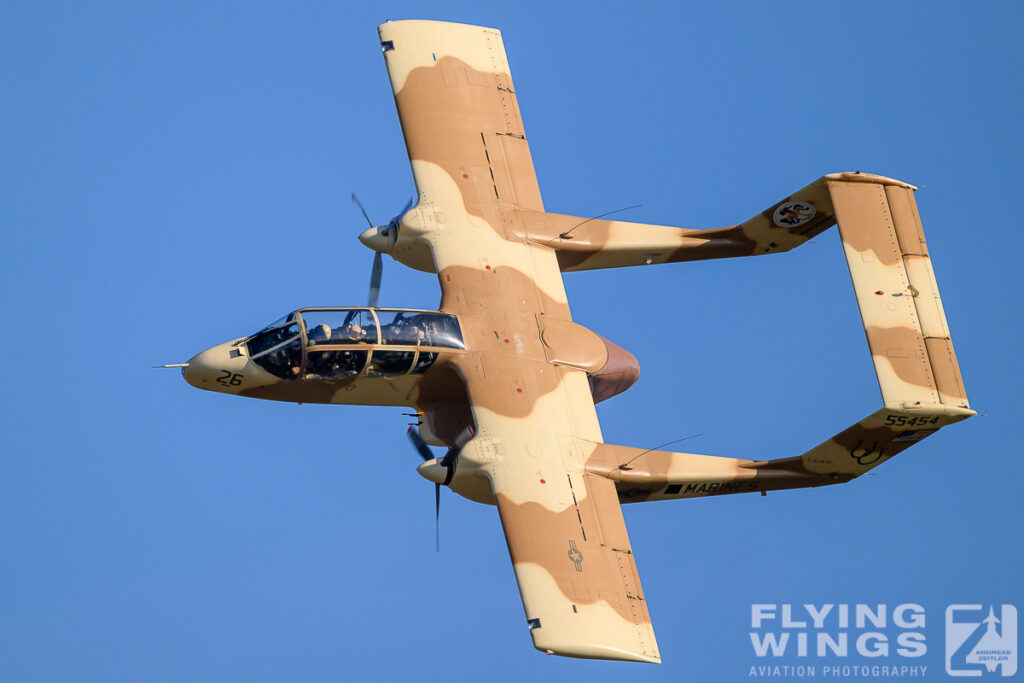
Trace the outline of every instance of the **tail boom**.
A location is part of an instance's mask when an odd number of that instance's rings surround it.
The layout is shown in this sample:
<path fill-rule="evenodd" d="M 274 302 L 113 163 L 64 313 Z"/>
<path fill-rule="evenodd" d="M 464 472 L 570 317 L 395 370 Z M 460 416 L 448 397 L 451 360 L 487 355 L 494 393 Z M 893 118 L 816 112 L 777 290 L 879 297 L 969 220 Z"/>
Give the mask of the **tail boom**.
<path fill-rule="evenodd" d="M 606 231 L 607 236 L 629 235 L 614 247 L 576 262 L 578 268 L 636 265 L 636 254 L 645 250 L 658 262 L 759 254 L 788 250 L 837 223 L 884 406 L 798 457 L 760 461 L 599 445 L 587 465 L 590 472 L 614 480 L 622 502 L 693 497 L 827 485 L 850 481 L 946 426 L 976 415 L 969 404 L 952 343 L 911 185 L 874 174 L 828 174 L 741 225 L 714 230 L 695 231 L 631 224 L 592 226 L 587 231 Z M 676 249 L 655 253 L 659 236 L 666 238 L 662 246 Z M 564 233 L 556 238 L 564 245 L 572 235 Z M 582 242 L 565 248 L 577 249 Z"/>

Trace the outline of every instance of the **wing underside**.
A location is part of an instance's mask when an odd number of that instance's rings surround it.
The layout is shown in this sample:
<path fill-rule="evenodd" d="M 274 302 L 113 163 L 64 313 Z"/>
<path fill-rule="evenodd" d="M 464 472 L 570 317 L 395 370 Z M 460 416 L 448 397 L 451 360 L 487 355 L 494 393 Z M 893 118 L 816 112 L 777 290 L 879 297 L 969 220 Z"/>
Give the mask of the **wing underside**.
<path fill-rule="evenodd" d="M 447 197 L 453 184 L 457 188 L 466 211 L 496 227 L 502 226 L 500 205 L 516 205 L 532 211 L 543 211 L 541 198 L 500 31 L 481 27 L 432 21 L 399 21 L 380 25 L 379 33 L 417 188 L 425 204 Z"/>
<path fill-rule="evenodd" d="M 534 646 L 540 650 L 565 656 L 650 662 L 659 662 L 660 658 L 614 483 L 604 478 L 557 469 L 549 463 L 541 477 L 531 468 L 510 466 L 493 468 L 491 481 Z M 531 449 L 543 448 L 539 442 L 532 443 Z"/>

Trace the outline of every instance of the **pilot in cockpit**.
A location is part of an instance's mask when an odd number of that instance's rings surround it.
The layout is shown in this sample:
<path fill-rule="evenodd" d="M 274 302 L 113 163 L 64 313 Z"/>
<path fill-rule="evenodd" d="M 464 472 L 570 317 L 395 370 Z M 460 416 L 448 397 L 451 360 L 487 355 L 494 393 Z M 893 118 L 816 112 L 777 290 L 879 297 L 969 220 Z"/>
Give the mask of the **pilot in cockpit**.
<path fill-rule="evenodd" d="M 336 343 L 356 342 L 357 343 L 363 341 L 367 335 L 363 327 L 355 323 L 349 323 L 336 329 L 337 333 Z"/>
<path fill-rule="evenodd" d="M 319 324 L 308 331 L 307 337 L 309 345 L 322 344 L 326 343 L 330 340 L 332 331 L 329 325 L 325 324 Z"/>

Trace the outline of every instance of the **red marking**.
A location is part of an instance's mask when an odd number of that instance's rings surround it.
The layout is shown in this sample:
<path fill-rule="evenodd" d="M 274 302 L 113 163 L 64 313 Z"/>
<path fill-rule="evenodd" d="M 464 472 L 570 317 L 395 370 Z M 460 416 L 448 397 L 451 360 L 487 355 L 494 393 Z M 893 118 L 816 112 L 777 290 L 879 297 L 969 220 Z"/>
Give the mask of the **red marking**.
<path fill-rule="evenodd" d="M 503 339 L 503 342 L 507 344 L 508 342 L 509 344 L 509 340 L 510 339 L 507 338 Z"/>
<path fill-rule="evenodd" d="M 489 265 L 485 265 L 485 270 L 490 270 L 491 268 L 491 266 Z"/>
<path fill-rule="evenodd" d="M 544 479 L 540 479 L 540 483 L 543 484 L 547 483 L 546 482 Z"/>
<path fill-rule="evenodd" d="M 885 291 L 879 290 L 874 293 L 877 295 L 883 295 Z"/>
<path fill-rule="evenodd" d="M 468 178 L 468 174 L 467 173 L 463 173 L 462 176 L 462 178 L 466 179 Z"/>
<path fill-rule="evenodd" d="M 577 607 L 576 605 L 572 605 L 573 612 L 576 613 L 577 613 Z"/>
<path fill-rule="evenodd" d="M 451 281 L 451 279 L 450 275 L 446 275 L 446 279 L 447 281 Z"/>
<path fill-rule="evenodd" d="M 516 389 L 517 393 L 522 393 L 522 391 L 523 391 L 521 387 L 517 387 Z"/>

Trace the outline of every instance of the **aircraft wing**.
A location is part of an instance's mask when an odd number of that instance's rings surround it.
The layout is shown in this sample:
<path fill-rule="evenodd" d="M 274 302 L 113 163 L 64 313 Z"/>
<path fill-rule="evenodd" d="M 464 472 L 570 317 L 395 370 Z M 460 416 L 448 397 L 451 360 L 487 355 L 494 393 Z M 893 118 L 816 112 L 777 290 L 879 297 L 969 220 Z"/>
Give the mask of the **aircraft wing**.
<path fill-rule="evenodd" d="M 469 380 L 467 384 L 480 434 L 462 454 L 477 461 L 490 481 L 501 520 L 534 646 L 541 651 L 565 656 L 650 662 L 661 661 L 614 482 L 585 472 L 584 463 L 596 444 L 564 434 L 574 408 L 581 411 L 593 406 L 583 371 L 548 366 L 549 370 L 561 371 L 560 386 L 536 405 L 533 415 L 516 418 L 493 412 L 495 382 Z M 476 400 L 482 392 L 492 393 L 490 400 Z"/>
<path fill-rule="evenodd" d="M 545 320 L 572 320 L 554 250 L 506 238 L 506 218 L 514 209 L 543 210 L 499 31 L 484 28 L 427 21 L 403 21 L 381 25 L 379 32 L 420 198 L 416 209 L 403 218 L 401 235 L 421 234 L 428 243 L 443 292 L 441 309 L 461 315 L 467 350 L 451 362 L 465 389 L 478 435 L 462 449 L 451 488 L 466 491 L 489 481 L 504 531 L 535 648 L 564 656 L 656 662 L 660 659 L 613 481 L 585 473 L 585 458 L 602 439 L 586 372 L 547 362 L 551 344 L 576 347 L 577 338 L 542 342 L 540 330 Z"/>
<path fill-rule="evenodd" d="M 469 214 L 483 219 L 492 226 L 502 226 L 499 205 L 514 205 L 535 211 L 543 211 L 540 193 L 500 32 L 494 29 L 444 22 L 411 20 L 385 23 L 378 30 L 421 203 L 444 202 L 447 198 L 457 199 Z"/>

